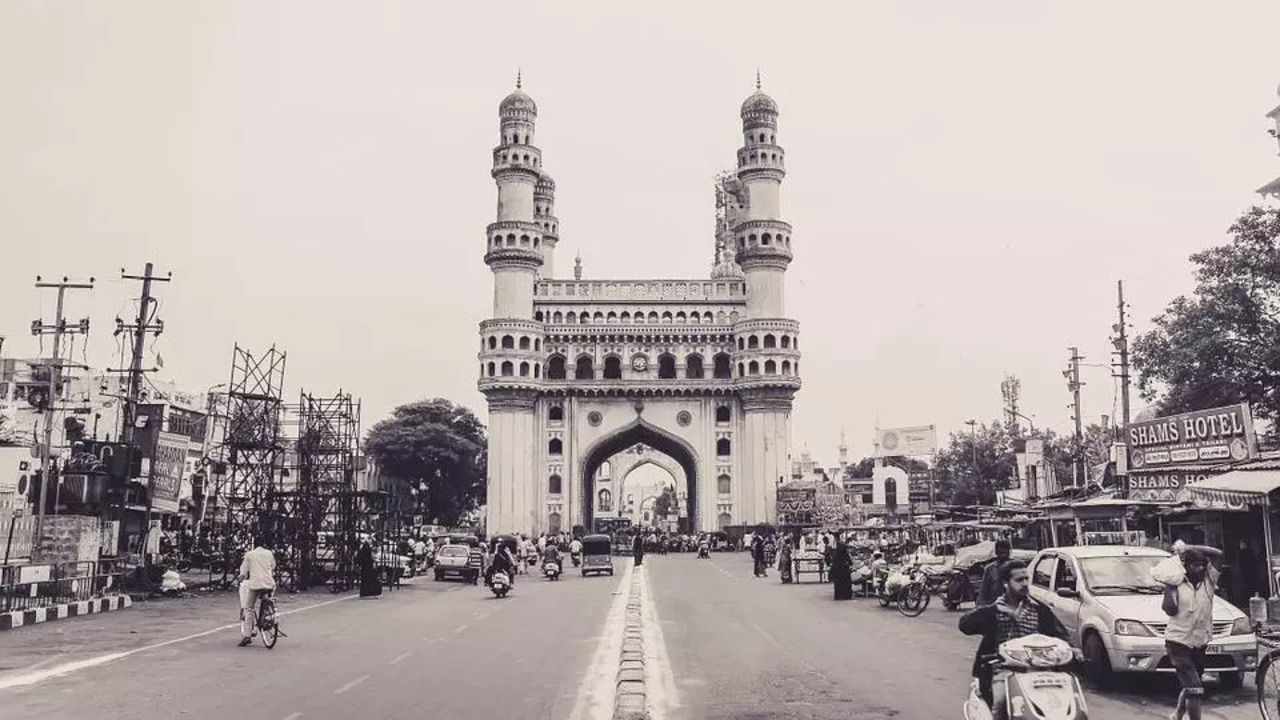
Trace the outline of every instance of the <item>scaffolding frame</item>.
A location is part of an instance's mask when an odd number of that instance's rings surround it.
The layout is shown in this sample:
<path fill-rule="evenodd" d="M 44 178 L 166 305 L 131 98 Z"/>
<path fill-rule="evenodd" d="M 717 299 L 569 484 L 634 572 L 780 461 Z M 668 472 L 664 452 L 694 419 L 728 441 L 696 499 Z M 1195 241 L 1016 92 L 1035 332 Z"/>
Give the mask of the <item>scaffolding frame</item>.
<path fill-rule="evenodd" d="M 231 373 L 223 399 L 224 411 L 214 416 L 213 444 L 214 486 L 212 517 L 208 519 L 209 536 L 224 561 L 210 565 L 211 575 L 220 571 L 223 583 L 238 570 L 233 561 L 234 554 L 247 549 L 257 535 L 276 535 L 276 528 L 268 521 L 279 513 L 266 511 L 281 468 L 283 405 L 282 399 L 286 354 L 274 346 L 258 357 L 236 343 L 233 353 Z"/>

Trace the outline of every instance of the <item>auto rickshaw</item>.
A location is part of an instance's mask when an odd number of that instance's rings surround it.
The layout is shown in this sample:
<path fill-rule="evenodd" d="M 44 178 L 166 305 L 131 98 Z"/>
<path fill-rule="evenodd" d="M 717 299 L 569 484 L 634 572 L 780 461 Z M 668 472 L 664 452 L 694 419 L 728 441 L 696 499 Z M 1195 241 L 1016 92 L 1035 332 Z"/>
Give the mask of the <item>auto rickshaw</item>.
<path fill-rule="evenodd" d="M 582 574 L 584 578 L 590 573 L 606 573 L 611 576 L 614 574 L 612 555 L 612 542 L 609 536 L 600 534 L 586 535 L 581 539 L 583 559 L 582 564 Z"/>

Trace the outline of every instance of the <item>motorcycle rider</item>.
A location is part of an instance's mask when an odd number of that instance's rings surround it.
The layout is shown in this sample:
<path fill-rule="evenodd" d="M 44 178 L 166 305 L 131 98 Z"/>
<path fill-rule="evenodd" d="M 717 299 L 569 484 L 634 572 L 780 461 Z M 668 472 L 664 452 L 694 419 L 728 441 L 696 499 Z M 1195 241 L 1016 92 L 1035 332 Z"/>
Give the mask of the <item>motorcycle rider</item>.
<path fill-rule="evenodd" d="M 582 552 L 582 541 L 575 536 L 569 543 L 569 551 L 572 558 L 576 567 L 579 562 Z"/>
<path fill-rule="evenodd" d="M 1025 561 L 1011 560 L 1000 565 L 998 577 L 1004 592 L 993 603 L 980 606 L 960 617 L 959 628 L 964 635 L 981 635 L 982 639 L 977 650 L 972 670 L 974 678 L 978 678 L 980 693 L 997 720 L 1007 720 L 1003 683 L 994 684 L 992 667 L 985 661 L 995 654 L 1002 643 L 1030 635 L 1039 634 L 1066 640 L 1068 635 L 1051 610 L 1030 595 L 1030 572 Z"/>
<path fill-rule="evenodd" d="M 485 572 L 485 586 L 491 585 L 494 573 L 501 572 L 506 574 L 511 585 L 514 586 L 516 570 L 519 566 L 510 548 L 504 543 L 500 541 L 495 551 L 491 562 Z"/>
<path fill-rule="evenodd" d="M 559 571 L 563 574 L 563 565 L 561 556 L 558 547 L 552 543 L 548 543 L 542 555 L 542 564 L 544 567 L 549 563 L 555 563 Z"/>

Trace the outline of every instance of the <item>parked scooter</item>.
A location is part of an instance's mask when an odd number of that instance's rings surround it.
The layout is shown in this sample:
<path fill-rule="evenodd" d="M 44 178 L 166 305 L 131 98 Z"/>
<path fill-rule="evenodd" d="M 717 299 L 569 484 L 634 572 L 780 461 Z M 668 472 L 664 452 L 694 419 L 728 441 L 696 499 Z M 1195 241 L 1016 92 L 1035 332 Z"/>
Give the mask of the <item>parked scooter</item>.
<path fill-rule="evenodd" d="M 510 579 L 506 573 L 501 571 L 497 571 L 493 573 L 490 583 L 490 588 L 494 595 L 499 598 L 505 597 L 511 589 L 511 584 Z"/>
<path fill-rule="evenodd" d="M 1036 634 L 1008 641 L 1000 645 L 997 655 L 988 660 L 994 672 L 1005 671 L 1004 676 L 997 675 L 994 682 L 1005 684 L 1006 717 L 1030 720 L 1088 720 L 1088 709 L 1081 685 L 1076 677 L 1066 670 L 1075 658 L 1073 650 L 1064 640 Z M 976 678 L 971 685 L 971 691 L 963 706 L 964 720 L 990 720 L 995 716 L 981 696 Z"/>

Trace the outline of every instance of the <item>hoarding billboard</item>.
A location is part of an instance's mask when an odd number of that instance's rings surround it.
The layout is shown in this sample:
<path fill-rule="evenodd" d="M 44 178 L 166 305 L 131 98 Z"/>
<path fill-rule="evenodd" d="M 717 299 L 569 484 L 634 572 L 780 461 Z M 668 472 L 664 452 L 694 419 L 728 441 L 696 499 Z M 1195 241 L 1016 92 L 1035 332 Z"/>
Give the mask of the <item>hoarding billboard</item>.
<path fill-rule="evenodd" d="M 1247 403 L 1179 414 L 1129 424 L 1126 434 L 1130 471 L 1140 472 L 1145 469 L 1176 465 L 1220 464 L 1257 458 L 1257 447 L 1251 412 Z"/>

